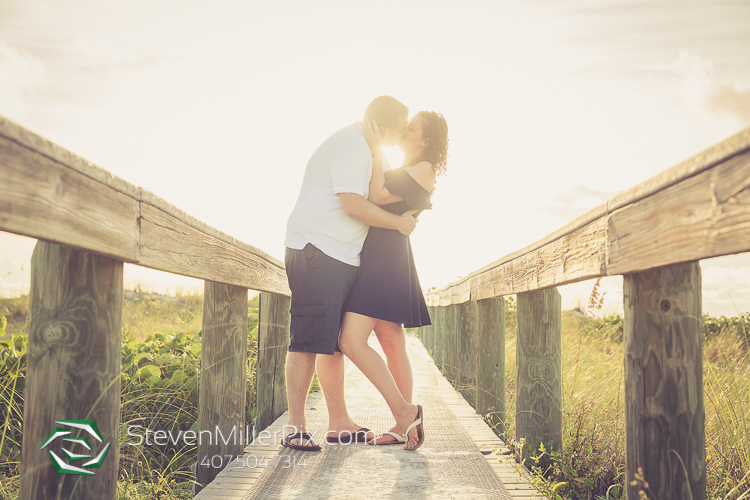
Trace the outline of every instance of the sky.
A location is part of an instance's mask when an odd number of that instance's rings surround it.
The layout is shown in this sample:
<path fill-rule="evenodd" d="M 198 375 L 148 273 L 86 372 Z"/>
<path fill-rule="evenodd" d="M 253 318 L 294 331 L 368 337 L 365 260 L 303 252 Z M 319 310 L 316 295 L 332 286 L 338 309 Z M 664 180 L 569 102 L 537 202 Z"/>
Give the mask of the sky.
<path fill-rule="evenodd" d="M 475 1 L 294 2 L 155 0 L 71 0 L 67 1 L 4 0 L 0 4 L 0 114 L 130 182 L 149 190 L 211 226 L 282 259 L 286 220 L 296 200 L 307 160 L 318 145 L 335 131 L 359 119 L 368 103 L 377 95 L 393 95 L 412 110 L 435 110 L 446 116 L 450 141 L 447 176 L 439 178 L 431 212 L 423 214 L 411 240 L 422 287 L 442 286 L 539 239 L 606 200 L 750 126 L 750 2 L 742 0 Z M 730 315 L 750 308 L 750 254 L 703 261 L 704 311 Z M 32 240 L 0 233 L 0 294 L 11 295 L 27 291 Z M 161 291 L 202 287 L 201 282 L 127 265 L 126 284 Z M 586 303 L 593 282 L 560 287 L 565 309 Z M 622 310 L 621 277 L 603 279 L 606 311 Z M 391 163 L 400 166 L 403 155 L 396 147 L 385 152 Z"/>

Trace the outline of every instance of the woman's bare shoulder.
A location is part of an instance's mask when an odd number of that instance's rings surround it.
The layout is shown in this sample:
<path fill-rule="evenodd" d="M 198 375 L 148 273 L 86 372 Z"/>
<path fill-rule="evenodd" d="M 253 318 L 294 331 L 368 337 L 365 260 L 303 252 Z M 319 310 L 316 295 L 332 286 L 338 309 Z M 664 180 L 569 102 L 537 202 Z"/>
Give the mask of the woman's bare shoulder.
<path fill-rule="evenodd" d="M 435 183 L 436 175 L 432 164 L 428 161 L 422 161 L 414 165 L 407 167 L 406 171 L 425 189 L 431 192 Z"/>

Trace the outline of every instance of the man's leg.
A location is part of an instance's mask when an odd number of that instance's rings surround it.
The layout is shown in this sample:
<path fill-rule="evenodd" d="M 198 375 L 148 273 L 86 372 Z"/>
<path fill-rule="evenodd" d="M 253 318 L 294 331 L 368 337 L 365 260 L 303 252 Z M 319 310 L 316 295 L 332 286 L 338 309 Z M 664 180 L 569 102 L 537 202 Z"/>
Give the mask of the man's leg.
<path fill-rule="evenodd" d="M 315 369 L 315 362 L 316 354 L 305 352 L 287 352 L 285 371 L 287 396 L 289 414 L 288 427 L 295 427 L 294 432 L 306 432 L 305 405 L 310 386 Z M 291 439 L 290 443 L 305 446 L 314 444 L 304 440 L 296 439 Z"/>
<path fill-rule="evenodd" d="M 335 352 L 334 355 L 317 355 L 317 370 L 318 378 L 324 393 L 329 416 L 328 435 L 334 437 L 343 436 L 358 431 L 361 427 L 353 422 L 348 413 L 344 395 L 344 355 L 340 352 Z"/>

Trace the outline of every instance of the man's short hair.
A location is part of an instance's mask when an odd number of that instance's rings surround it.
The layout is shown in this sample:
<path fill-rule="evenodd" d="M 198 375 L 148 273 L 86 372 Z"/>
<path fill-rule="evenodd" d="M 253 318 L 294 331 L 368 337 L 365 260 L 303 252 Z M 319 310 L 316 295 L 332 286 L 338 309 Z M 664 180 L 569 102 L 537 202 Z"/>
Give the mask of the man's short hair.
<path fill-rule="evenodd" d="M 376 121 L 379 127 L 394 128 L 399 125 L 399 119 L 405 115 L 408 119 L 409 110 L 404 104 L 392 97 L 388 96 L 381 96 L 374 99 L 367 107 L 364 114 L 364 119 L 369 122 Z"/>

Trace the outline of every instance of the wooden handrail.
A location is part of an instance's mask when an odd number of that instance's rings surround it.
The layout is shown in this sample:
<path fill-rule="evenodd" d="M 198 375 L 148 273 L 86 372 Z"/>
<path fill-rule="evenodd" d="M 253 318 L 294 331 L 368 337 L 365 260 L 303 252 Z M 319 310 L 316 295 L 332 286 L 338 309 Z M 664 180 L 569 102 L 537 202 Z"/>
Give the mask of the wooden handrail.
<path fill-rule="evenodd" d="M 118 473 L 117 450 L 83 485 L 61 477 L 40 444 L 58 419 L 81 419 L 94 414 L 105 439 L 116 444 L 119 433 L 121 323 L 124 262 L 205 280 L 198 426 L 209 433 L 215 429 L 235 437 L 232 442 L 198 440 L 197 485 L 205 485 L 213 479 L 228 456 L 242 455 L 244 444 L 238 433 L 247 423 L 246 402 L 248 288 L 262 291 L 259 319 L 256 390 L 259 396 L 257 425 L 266 425 L 286 410 L 283 365 L 289 338 L 289 290 L 283 263 L 252 246 L 239 241 L 190 216 L 151 193 L 125 181 L 12 122 L 0 116 L 0 230 L 35 238 L 39 240 L 32 257 L 32 271 L 27 383 L 21 468 L 22 472 L 21 499 L 67 498 L 75 492 L 82 498 L 115 499 Z"/>
<path fill-rule="evenodd" d="M 666 265 L 750 251 L 750 203 L 738 203 L 738 195 L 750 189 L 750 127 L 658 175 L 616 196 L 542 239 L 481 268 L 425 297 L 429 306 L 441 306 L 541 289 L 604 276 L 625 274 Z M 688 209 L 692 215 L 683 214 Z"/>
<path fill-rule="evenodd" d="M 0 185 L 4 186 L 0 200 L 0 230 L 30 237 L 98 254 L 122 261 L 176 274 L 290 296 L 283 263 L 255 247 L 242 242 L 192 217 L 145 189 L 132 185 L 49 141 L 0 116 Z"/>

